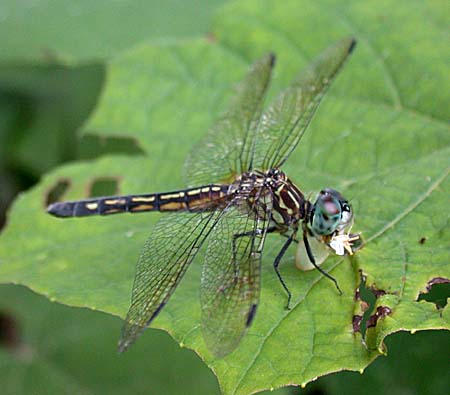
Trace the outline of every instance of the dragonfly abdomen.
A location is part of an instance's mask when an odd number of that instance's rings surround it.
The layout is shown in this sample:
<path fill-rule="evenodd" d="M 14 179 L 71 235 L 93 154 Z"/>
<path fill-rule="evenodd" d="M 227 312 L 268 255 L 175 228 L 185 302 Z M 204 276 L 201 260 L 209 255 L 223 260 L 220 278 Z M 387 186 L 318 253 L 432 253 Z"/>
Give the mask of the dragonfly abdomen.
<path fill-rule="evenodd" d="M 78 217 L 96 215 L 107 215 L 128 212 L 134 213 L 138 212 L 155 211 L 165 212 L 168 211 L 199 211 L 206 210 L 217 207 L 222 198 L 226 196 L 228 192 L 228 185 L 208 185 L 194 188 L 164 193 L 105 197 L 75 201 L 59 202 L 51 204 L 47 209 L 47 212 L 57 217 Z"/>

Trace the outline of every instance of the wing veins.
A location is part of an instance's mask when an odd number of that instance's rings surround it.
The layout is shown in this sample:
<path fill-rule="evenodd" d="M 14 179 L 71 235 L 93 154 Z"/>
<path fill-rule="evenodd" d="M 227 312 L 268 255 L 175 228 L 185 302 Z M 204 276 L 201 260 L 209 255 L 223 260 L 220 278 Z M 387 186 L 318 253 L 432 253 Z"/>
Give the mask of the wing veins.
<path fill-rule="evenodd" d="M 221 222 L 221 228 L 216 229 L 217 235 L 211 238 L 207 251 L 202 278 L 202 319 L 204 336 L 209 348 L 218 356 L 226 355 L 234 349 L 252 321 L 248 318 L 253 315 L 259 300 L 261 255 L 267 233 L 268 221 L 261 218 L 252 211 L 253 215 L 242 216 L 239 212 L 234 218 L 232 213 Z M 236 251 L 236 261 L 233 260 L 232 241 L 236 234 L 245 235 L 237 240 Z M 216 238 L 227 238 L 220 246 L 215 243 L 210 243 Z M 237 264 L 238 272 L 234 271 Z M 207 282 L 211 279 L 212 283 Z"/>
<path fill-rule="evenodd" d="M 152 294 L 157 294 L 159 290 L 164 289 L 163 286 L 167 287 L 165 280 L 172 275 L 172 269 L 181 264 L 184 258 L 189 259 L 189 253 L 187 258 L 186 256 L 186 251 L 192 250 L 195 246 L 197 240 L 201 237 L 204 230 L 207 227 L 210 220 L 213 215 L 211 212 L 211 215 L 201 220 L 192 230 L 194 233 L 202 224 L 204 219 L 208 221 L 203 225 L 203 228 L 199 235 L 191 240 L 186 238 L 181 247 L 189 241 L 186 247 L 180 255 L 178 252 L 179 250 L 173 252 L 168 261 L 173 263 L 169 266 L 167 266 L 168 270 L 165 271 L 165 275 L 161 277 L 157 283 L 157 287 L 152 289 Z M 186 222 L 186 224 L 194 219 L 195 219 L 195 215 Z M 181 270 L 177 276 L 177 281 L 174 283 L 178 283 L 179 274 L 184 272 Z M 164 297 L 160 304 L 163 304 L 167 301 Z M 195 255 L 191 257 L 191 261 L 194 259 Z M 145 295 L 143 292 L 143 298 Z M 151 301 L 147 302 L 150 304 Z M 196 250 L 195 254 L 198 252 Z M 177 258 L 174 260 L 172 259 Z"/>
<path fill-rule="evenodd" d="M 350 37 L 338 42 L 324 51 L 292 82 L 290 87 L 283 91 L 271 106 L 265 112 L 262 116 L 266 121 L 262 123 L 258 131 L 258 150 L 261 155 L 256 166 L 261 166 L 263 170 L 281 167 L 297 146 L 309 125 L 316 110 L 329 87 L 355 46 L 356 41 Z"/>
<path fill-rule="evenodd" d="M 191 235 L 194 235 L 195 230 L 202 226 L 200 233 L 194 237 L 193 241 L 186 246 L 179 258 L 186 258 L 184 262 L 178 258 L 171 266 L 169 270 L 165 272 L 161 278 L 156 277 L 157 290 L 152 287 L 156 279 L 152 278 L 143 284 L 133 285 L 133 293 L 132 302 L 122 329 L 122 335 L 119 344 L 119 351 L 124 351 L 129 347 L 158 314 L 175 290 L 190 264 L 195 257 L 203 243 L 209 235 L 211 231 L 223 215 L 223 211 L 218 212 L 217 210 L 201 219 L 191 232 Z M 173 270 L 178 265 L 180 266 L 178 272 L 174 271 L 176 276 L 171 284 L 167 282 L 167 278 L 173 275 Z M 146 292 L 148 288 L 152 289 L 151 298 L 147 301 L 145 300 Z M 212 219 L 218 213 L 217 217 L 205 235 L 204 233 Z M 185 224 L 195 219 L 200 215 L 204 215 L 204 213 L 192 214 L 193 218 L 185 222 Z M 193 254 L 188 253 L 186 256 L 186 251 L 191 251 L 195 246 L 199 246 Z M 142 274 L 138 268 L 135 279 L 135 284 L 138 277 Z M 176 255 L 177 251 L 171 254 L 171 260 Z M 138 314 L 143 308 L 144 314 Z M 185 239 L 182 244 L 186 244 Z M 175 237 L 180 235 L 176 233 Z"/>

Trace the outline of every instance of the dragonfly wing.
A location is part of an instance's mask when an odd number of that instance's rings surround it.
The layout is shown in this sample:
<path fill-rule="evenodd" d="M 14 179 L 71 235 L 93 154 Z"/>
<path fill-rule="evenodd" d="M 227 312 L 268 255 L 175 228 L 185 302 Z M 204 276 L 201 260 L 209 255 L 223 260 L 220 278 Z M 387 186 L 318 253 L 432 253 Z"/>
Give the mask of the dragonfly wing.
<path fill-rule="evenodd" d="M 260 293 L 260 275 L 261 255 L 267 231 L 267 223 L 247 214 L 243 214 L 239 208 L 234 207 L 227 210 L 212 232 L 209 240 L 202 272 L 201 289 L 202 323 L 203 335 L 208 348 L 218 357 L 224 356 L 234 350 L 250 325 L 255 315 Z"/>
<path fill-rule="evenodd" d="M 300 75 L 275 101 L 263 114 L 257 134 L 254 163 L 254 167 L 264 170 L 280 167 L 287 159 L 291 153 L 296 147 L 306 130 L 319 104 L 327 89 L 353 49 L 356 43 L 354 39 L 349 37 L 338 42 L 327 49 L 306 68 Z"/>
<path fill-rule="evenodd" d="M 237 86 L 236 93 L 227 111 L 209 131 L 205 137 L 192 150 L 185 163 L 184 172 L 185 179 L 190 186 L 204 185 L 212 183 L 228 183 L 234 181 L 235 176 L 249 169 L 252 151 L 256 132 L 260 120 L 265 93 L 269 84 L 275 56 L 268 54 L 254 64 L 242 82 Z"/>
<path fill-rule="evenodd" d="M 119 347 L 120 352 L 125 351 L 136 339 L 158 314 L 171 296 L 214 224 L 219 213 L 207 212 L 194 214 L 177 212 L 163 216 L 156 224 L 145 244 L 138 261 L 136 271 L 132 294 L 132 301 L 122 331 Z"/>

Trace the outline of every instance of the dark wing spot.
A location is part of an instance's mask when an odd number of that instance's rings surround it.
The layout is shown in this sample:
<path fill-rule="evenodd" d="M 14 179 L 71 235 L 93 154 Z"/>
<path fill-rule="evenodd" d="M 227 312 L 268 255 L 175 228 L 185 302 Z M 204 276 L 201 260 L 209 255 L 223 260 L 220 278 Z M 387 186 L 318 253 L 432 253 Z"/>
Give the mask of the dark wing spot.
<path fill-rule="evenodd" d="M 252 305 L 247 317 L 246 326 L 249 327 L 251 325 L 256 313 L 257 305 L 258 304 L 254 304 Z"/>
<path fill-rule="evenodd" d="M 348 53 L 352 53 L 352 52 L 356 46 L 357 42 L 358 41 L 354 38 L 353 37 L 349 47 L 348 52 Z"/>

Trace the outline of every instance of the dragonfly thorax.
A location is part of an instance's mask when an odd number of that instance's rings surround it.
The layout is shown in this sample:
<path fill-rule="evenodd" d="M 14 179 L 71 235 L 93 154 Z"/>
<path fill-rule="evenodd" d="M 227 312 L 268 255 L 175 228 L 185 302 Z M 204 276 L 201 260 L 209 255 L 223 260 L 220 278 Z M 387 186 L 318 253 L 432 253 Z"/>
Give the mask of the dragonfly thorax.
<path fill-rule="evenodd" d="M 255 171 L 243 173 L 231 187 L 231 192 L 235 194 L 238 199 L 241 198 L 245 199 L 248 203 L 250 210 L 257 213 L 260 218 L 269 219 L 277 227 L 284 229 L 294 226 L 301 220 L 305 218 L 306 208 L 307 203 L 303 194 L 281 170 L 277 169 L 271 169 L 266 172 Z"/>

